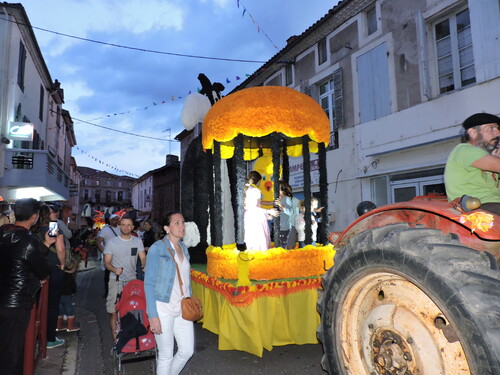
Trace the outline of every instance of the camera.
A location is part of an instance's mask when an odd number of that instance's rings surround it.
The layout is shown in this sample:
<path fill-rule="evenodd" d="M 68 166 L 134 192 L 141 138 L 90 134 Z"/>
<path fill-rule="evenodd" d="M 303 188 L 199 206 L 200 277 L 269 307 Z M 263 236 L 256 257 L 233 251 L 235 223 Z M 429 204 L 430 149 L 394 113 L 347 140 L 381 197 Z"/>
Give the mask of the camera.
<path fill-rule="evenodd" d="M 51 221 L 49 224 L 49 225 L 48 235 L 51 237 L 56 237 L 58 233 L 58 225 L 57 221 Z"/>

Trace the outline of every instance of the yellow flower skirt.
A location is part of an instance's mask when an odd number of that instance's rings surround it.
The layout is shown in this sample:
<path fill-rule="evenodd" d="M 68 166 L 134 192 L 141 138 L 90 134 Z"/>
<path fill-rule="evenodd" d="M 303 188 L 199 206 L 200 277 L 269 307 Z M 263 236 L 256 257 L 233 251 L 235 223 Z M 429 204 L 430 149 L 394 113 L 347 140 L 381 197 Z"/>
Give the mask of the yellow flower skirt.
<path fill-rule="evenodd" d="M 245 259 L 248 263 L 248 268 L 249 278 L 255 280 L 270 280 L 292 278 L 299 278 L 323 275 L 333 264 L 333 258 L 334 254 L 333 245 L 319 246 L 318 247 L 310 245 L 300 249 L 288 250 L 281 248 L 272 248 L 266 251 L 254 250 L 248 250 L 242 253 L 237 250 L 235 244 L 219 247 L 209 246 L 206 251 L 207 257 L 207 273 L 212 276 L 227 279 L 238 279 L 238 258 L 244 255 Z"/>

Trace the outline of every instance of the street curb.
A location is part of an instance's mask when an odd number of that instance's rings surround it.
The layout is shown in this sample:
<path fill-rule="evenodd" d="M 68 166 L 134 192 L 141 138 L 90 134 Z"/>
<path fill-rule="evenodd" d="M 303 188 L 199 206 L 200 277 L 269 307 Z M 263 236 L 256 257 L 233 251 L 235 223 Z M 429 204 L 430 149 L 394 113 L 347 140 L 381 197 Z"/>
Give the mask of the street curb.
<path fill-rule="evenodd" d="M 77 334 L 71 333 L 77 338 L 68 339 L 69 341 L 65 351 L 62 366 L 61 375 L 75 375 L 77 374 L 76 370 L 78 361 L 78 348 L 80 339 L 80 335 L 78 332 Z"/>

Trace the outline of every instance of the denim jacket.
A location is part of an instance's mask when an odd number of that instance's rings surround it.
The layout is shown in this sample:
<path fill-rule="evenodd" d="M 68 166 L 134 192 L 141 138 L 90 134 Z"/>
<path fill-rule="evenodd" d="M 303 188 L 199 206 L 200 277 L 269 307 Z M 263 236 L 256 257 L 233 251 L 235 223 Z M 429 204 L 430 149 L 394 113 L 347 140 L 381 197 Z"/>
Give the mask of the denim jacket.
<path fill-rule="evenodd" d="M 174 248 L 170 243 L 166 237 L 164 242 L 163 240 L 156 241 L 148 250 L 144 284 L 146 299 L 146 309 L 149 318 L 159 317 L 156 306 L 156 301 L 168 303 L 170 298 L 176 275 L 176 265 L 165 243 L 175 252 Z M 185 259 L 189 260 L 189 253 L 185 244 L 180 240 L 180 245 L 184 254 Z M 189 284 L 190 292 L 192 286 Z"/>

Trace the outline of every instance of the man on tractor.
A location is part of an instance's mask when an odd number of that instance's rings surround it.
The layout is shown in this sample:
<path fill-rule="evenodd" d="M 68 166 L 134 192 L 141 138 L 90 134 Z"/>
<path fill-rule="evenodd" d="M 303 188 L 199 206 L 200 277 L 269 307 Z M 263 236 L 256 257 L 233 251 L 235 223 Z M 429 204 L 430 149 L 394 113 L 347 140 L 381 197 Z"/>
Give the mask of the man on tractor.
<path fill-rule="evenodd" d="M 477 198 L 481 201 L 481 208 L 500 216 L 500 192 L 498 188 L 499 184 L 500 162 L 500 132 L 499 128 L 500 122 L 500 117 L 486 113 L 477 113 L 467 118 L 463 123 L 465 132 L 462 138 L 462 143 L 456 146 L 451 152 L 447 161 L 444 176 L 447 196 L 450 201 L 465 195 Z"/>

